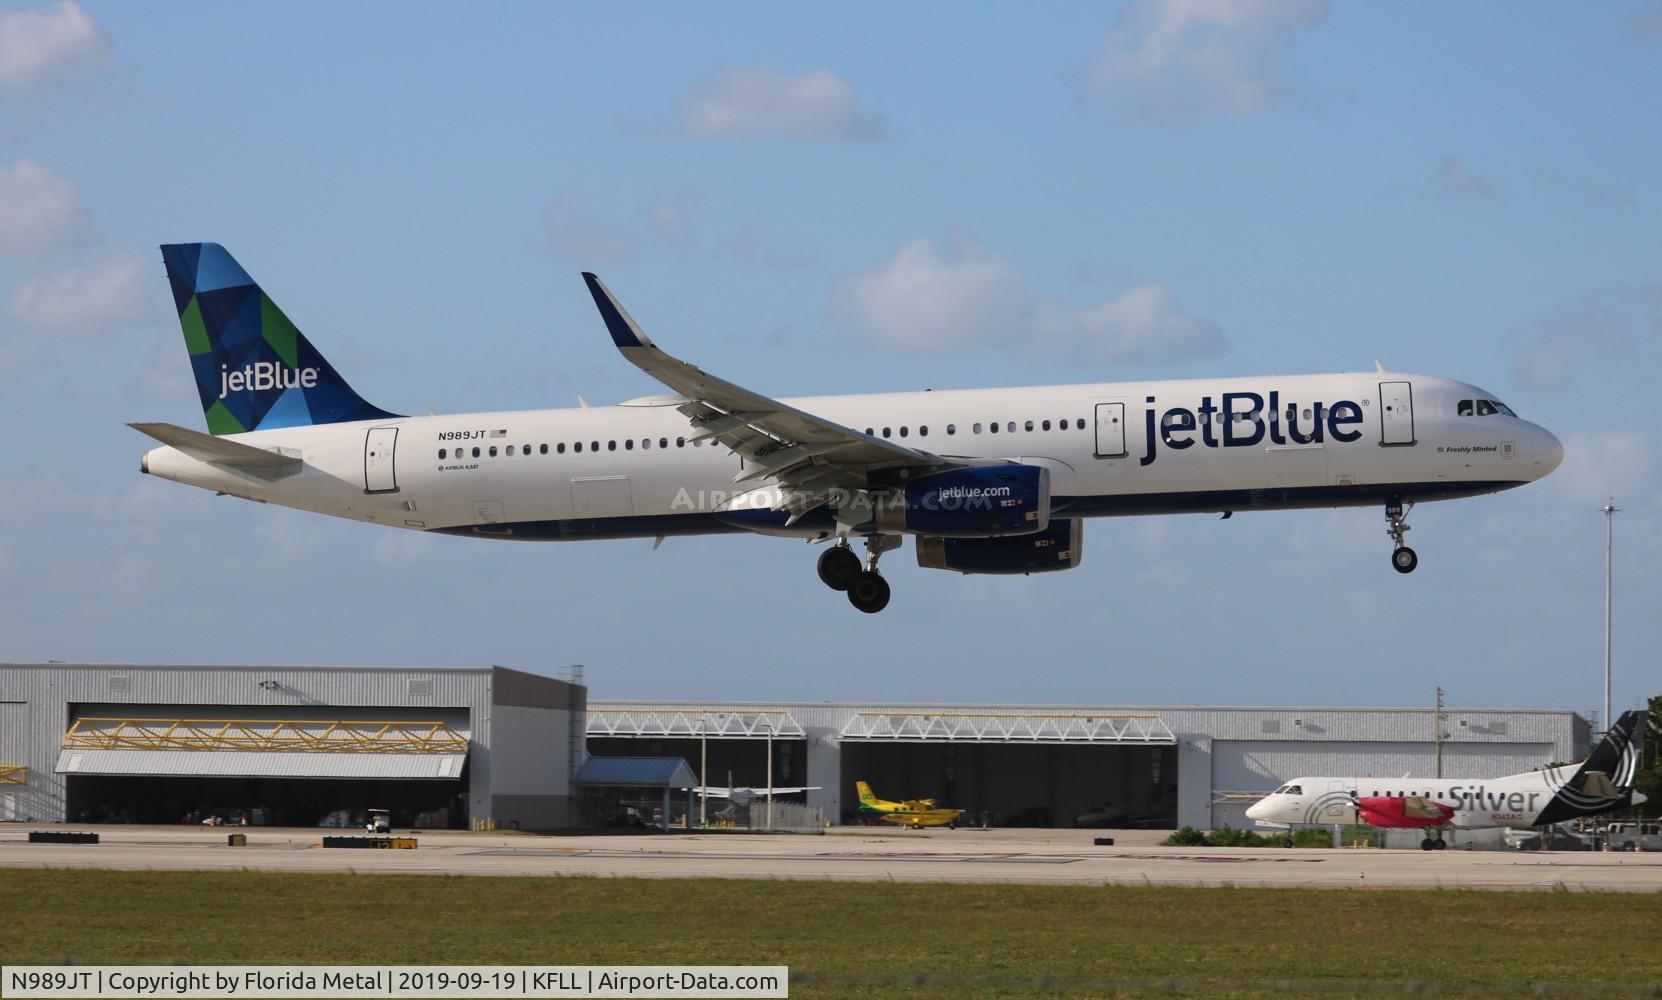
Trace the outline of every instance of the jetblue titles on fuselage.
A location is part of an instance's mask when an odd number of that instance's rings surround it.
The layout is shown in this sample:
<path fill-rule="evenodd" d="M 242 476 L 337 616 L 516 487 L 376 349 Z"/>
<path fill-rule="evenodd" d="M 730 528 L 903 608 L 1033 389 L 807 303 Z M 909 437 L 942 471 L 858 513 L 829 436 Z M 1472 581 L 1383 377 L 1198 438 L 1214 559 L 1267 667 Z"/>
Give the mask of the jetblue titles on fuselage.
<path fill-rule="evenodd" d="M 1221 405 L 1214 405 L 1212 395 L 1202 396 L 1198 408 L 1172 407 L 1157 415 L 1156 396 L 1146 397 L 1145 425 L 1146 449 L 1139 463 L 1145 467 L 1157 460 L 1156 427 L 1158 421 L 1158 440 L 1171 450 L 1180 451 L 1196 445 L 1195 432 L 1200 434 L 1198 442 L 1206 447 L 1247 447 L 1261 444 L 1267 435 L 1271 444 L 1320 444 L 1326 436 L 1339 443 L 1358 440 L 1363 432 L 1346 428 L 1364 423 L 1362 405 L 1350 400 L 1339 400 L 1330 404 L 1318 401 L 1307 406 L 1290 402 L 1283 414 L 1279 390 L 1269 390 L 1266 395 L 1255 392 L 1226 392 L 1221 395 Z"/>

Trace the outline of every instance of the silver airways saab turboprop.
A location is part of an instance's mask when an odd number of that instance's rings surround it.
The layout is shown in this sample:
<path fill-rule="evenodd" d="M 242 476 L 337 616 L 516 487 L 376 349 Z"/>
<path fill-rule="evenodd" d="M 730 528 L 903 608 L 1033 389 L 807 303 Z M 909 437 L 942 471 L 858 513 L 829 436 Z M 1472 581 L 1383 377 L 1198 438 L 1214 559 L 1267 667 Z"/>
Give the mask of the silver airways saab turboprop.
<path fill-rule="evenodd" d="M 1574 766 L 1553 767 L 1493 779 L 1429 778 L 1297 777 L 1246 809 L 1246 816 L 1265 826 L 1286 827 L 1300 824 L 1365 823 L 1376 827 L 1426 829 L 1427 835 L 1421 844 L 1423 850 L 1443 849 L 1443 829 L 1528 828 L 1630 808 L 1647 800 L 1632 788 L 1636 765 L 1648 722 L 1648 712 L 1631 711 L 1624 713 L 1586 760 Z"/>
<path fill-rule="evenodd" d="M 878 571 L 878 558 L 912 534 L 920 566 L 963 573 L 1026 574 L 1077 567 L 1086 517 L 1378 505 L 1385 511 L 1396 571 L 1412 572 L 1418 557 L 1403 541 L 1413 503 L 1476 496 L 1523 485 L 1551 473 L 1563 457 L 1559 441 L 1476 386 L 1446 378 L 1385 372 L 918 392 L 774 399 L 727 382 L 658 349 L 592 273 L 582 277 L 620 354 L 670 391 L 607 407 L 424 416 L 400 416 L 363 401 L 222 247 L 204 243 L 164 245 L 162 251 L 209 433 L 157 422 L 131 425 L 164 444 L 143 456 L 142 471 L 223 494 L 406 529 L 511 540 L 568 540 L 752 532 L 830 542 L 817 563 L 820 578 L 868 614 L 887 606 L 891 589 Z M 866 541 L 864 562 L 850 550 L 855 538 Z"/>

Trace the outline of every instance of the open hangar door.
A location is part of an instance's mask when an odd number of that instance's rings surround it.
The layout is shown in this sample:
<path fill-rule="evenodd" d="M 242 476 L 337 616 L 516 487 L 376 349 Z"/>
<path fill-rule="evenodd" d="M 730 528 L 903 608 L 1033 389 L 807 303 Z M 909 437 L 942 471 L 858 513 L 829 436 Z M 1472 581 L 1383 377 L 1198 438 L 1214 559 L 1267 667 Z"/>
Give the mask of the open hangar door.
<path fill-rule="evenodd" d="M 587 711 L 587 751 L 591 756 L 672 757 L 683 759 L 702 782 L 713 786 L 767 788 L 770 757 L 774 786 L 807 786 L 807 734 L 789 711 L 780 710 L 613 706 L 591 704 Z"/>
<path fill-rule="evenodd" d="M 190 717 L 74 713 L 54 770 L 65 780 L 67 818 L 79 822 L 198 823 L 304 826 L 356 824 L 369 808 L 388 808 L 394 825 L 408 827 L 462 827 L 467 824 L 465 773 L 469 733 L 443 722 L 346 719 L 250 719 L 233 709 L 220 719 L 197 707 Z"/>
<path fill-rule="evenodd" d="M 1252 829 L 1255 824 L 1244 811 L 1260 797 L 1291 779 L 1303 777 L 1429 777 L 1436 772 L 1436 751 L 1431 741 L 1231 740 L 1214 742 L 1212 750 L 1212 828 Z M 1492 778 L 1531 770 L 1551 761 L 1555 750 L 1552 743 L 1444 742 L 1442 749 L 1444 777 Z"/>
<path fill-rule="evenodd" d="M 879 798 L 894 800 L 934 798 L 938 805 L 965 809 L 964 824 L 1023 827 L 1172 827 L 1175 823 L 1177 798 L 1176 739 L 1156 715 L 860 713 L 840 733 L 842 822 L 859 822 L 856 781 L 865 781 Z"/>

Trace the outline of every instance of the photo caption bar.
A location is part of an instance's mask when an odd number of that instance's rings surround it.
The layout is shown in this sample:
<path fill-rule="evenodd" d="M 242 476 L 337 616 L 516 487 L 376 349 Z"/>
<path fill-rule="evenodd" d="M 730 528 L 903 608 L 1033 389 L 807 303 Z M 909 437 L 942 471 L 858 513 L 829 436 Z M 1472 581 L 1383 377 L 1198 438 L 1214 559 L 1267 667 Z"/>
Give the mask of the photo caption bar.
<path fill-rule="evenodd" d="M 228 998 L 345 998 L 370 996 L 400 1000 L 445 1000 L 449 998 L 766 998 L 789 997 L 788 966 L 304 966 L 0 966 L 0 999 L 23 1000 L 54 998 L 184 998 L 188 1000 L 224 1000 Z"/>

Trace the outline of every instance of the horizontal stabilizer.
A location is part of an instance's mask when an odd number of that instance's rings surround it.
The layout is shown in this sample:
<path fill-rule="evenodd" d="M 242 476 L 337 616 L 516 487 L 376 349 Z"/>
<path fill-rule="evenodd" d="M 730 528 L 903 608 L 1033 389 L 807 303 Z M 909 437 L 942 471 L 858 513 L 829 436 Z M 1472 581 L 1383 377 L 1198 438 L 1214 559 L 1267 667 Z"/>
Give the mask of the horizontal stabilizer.
<path fill-rule="evenodd" d="M 131 427 L 197 460 L 218 465 L 267 474 L 301 465 L 299 457 L 257 447 L 166 423 L 130 423 Z"/>

